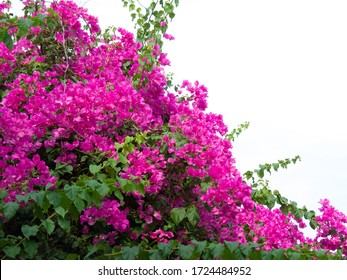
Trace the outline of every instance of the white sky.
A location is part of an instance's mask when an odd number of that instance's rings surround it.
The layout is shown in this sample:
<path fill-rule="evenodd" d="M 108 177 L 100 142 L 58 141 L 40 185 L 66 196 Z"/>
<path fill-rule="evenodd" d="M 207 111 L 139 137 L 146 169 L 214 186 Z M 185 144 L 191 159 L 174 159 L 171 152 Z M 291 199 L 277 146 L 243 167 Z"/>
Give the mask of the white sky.
<path fill-rule="evenodd" d="M 209 111 L 222 114 L 230 130 L 246 120 L 251 122 L 250 128 L 241 135 L 234 144 L 233 153 L 237 161 L 237 166 L 243 173 L 247 170 L 257 168 L 259 163 L 269 163 L 299 154 L 303 161 L 269 177 L 272 189 L 277 189 L 288 198 L 317 211 L 319 198 L 328 198 L 336 208 L 347 214 L 347 124 L 346 96 L 347 88 L 347 5 L 347 1 L 295 0 L 288 1 L 274 0 L 181 0 L 174 20 L 170 25 L 168 33 L 172 34 L 177 40 L 167 42 L 165 48 L 177 81 L 185 79 L 192 81 L 198 80 L 209 88 Z M 113 25 L 125 28 L 132 31 L 133 27 L 127 9 L 123 8 L 121 0 L 81 0 L 93 15 L 97 16 L 102 27 Z M 145 4 L 149 0 L 141 0 Z"/>

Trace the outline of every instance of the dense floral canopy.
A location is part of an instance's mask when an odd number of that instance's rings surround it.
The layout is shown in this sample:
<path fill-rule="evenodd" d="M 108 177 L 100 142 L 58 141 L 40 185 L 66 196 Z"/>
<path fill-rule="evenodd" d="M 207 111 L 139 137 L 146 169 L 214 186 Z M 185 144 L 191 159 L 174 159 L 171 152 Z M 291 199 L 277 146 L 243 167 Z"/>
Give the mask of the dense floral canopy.
<path fill-rule="evenodd" d="M 233 145 L 225 136 L 229 130 L 220 115 L 207 112 L 207 88 L 197 82 L 184 81 L 179 87 L 174 88 L 164 68 L 171 63 L 154 38 L 143 42 L 137 41 L 133 34 L 121 28 L 101 32 L 97 19 L 71 1 L 62 0 L 50 2 L 26 0 L 24 17 L 13 17 L 6 10 L 11 7 L 9 2 L 0 3 L 0 73 L 1 100 L 0 107 L 0 174 L 2 235 L 24 235 L 23 250 L 18 245 L 21 241 L 4 238 L 4 253 L 8 257 L 34 256 L 42 251 L 39 235 L 46 232 L 61 243 L 65 235 L 75 239 L 62 249 L 58 242 L 54 244 L 55 249 L 83 255 L 90 250 L 90 245 L 107 244 L 112 249 L 139 244 L 153 248 L 161 244 L 173 244 L 174 239 L 182 246 L 190 246 L 205 241 L 221 244 L 254 244 L 255 250 L 294 249 L 302 248 L 335 250 L 340 249 L 347 255 L 347 217 L 333 208 L 327 200 L 322 200 L 322 215 L 315 218 L 318 224 L 316 239 L 306 238 L 301 229 L 306 226 L 302 219 L 276 208 L 272 209 L 255 201 L 252 196 L 252 187 L 245 182 L 237 169 L 231 150 Z M 78 241 L 87 244 L 76 249 L 73 244 Z M 167 22 L 162 21 L 158 27 L 166 30 Z M 163 38 L 174 39 L 171 35 L 164 33 Z M 67 257 L 62 253 L 53 258 Z"/>

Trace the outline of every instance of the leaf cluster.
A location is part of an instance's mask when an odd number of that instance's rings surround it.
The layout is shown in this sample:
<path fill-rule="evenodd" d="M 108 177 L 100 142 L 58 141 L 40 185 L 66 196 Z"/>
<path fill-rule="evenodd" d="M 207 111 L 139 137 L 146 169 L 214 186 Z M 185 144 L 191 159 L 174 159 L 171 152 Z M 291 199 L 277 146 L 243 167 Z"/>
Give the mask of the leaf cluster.
<path fill-rule="evenodd" d="M 332 254 L 324 250 L 319 250 L 313 251 L 307 248 L 287 249 L 278 249 L 266 250 L 262 249 L 260 244 L 253 243 L 243 244 L 236 242 L 232 242 L 226 241 L 222 243 L 193 240 L 190 245 L 180 243 L 176 240 L 172 240 L 167 243 L 159 243 L 148 248 L 146 244 L 130 245 L 119 247 L 114 247 L 111 252 L 104 247 L 99 245 L 93 250 L 93 254 L 86 258 L 92 257 L 100 259 L 121 260 L 172 260 L 176 259 L 185 260 L 311 260 L 315 259 L 334 260 L 343 259 L 341 252 L 336 254 Z M 103 256 L 97 254 L 103 252 Z"/>

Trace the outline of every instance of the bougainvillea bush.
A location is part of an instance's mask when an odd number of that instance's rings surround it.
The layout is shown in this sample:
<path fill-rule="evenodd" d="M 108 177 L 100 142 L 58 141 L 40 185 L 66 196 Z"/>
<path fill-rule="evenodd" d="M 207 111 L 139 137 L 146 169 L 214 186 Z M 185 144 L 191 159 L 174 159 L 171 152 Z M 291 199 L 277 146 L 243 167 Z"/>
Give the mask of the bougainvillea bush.
<path fill-rule="evenodd" d="M 283 161 L 270 165 L 261 165 L 259 170 L 242 175 L 237 169 L 231 150 L 233 137 L 238 130 L 230 134 L 220 115 L 207 112 L 207 87 L 197 82 L 183 81 L 180 86 L 174 85 L 171 75 L 165 73 L 165 67 L 171 63 L 162 51 L 163 40 L 174 38 L 166 32 L 179 1 L 155 1 L 146 9 L 135 6 L 134 1 L 124 1 L 138 27 L 136 36 L 122 28 L 110 28 L 101 32 L 96 18 L 72 1 L 41 1 L 25 0 L 23 17 L 10 14 L 10 1 L 0 3 L 0 90 L 1 95 L 0 112 L 0 232 L 1 258 L 6 259 L 341 259 L 347 256 L 347 217 L 333 208 L 327 200 L 322 200 L 321 216 L 298 206 L 277 193 L 259 185 L 265 172 L 285 166 L 288 162 Z M 306 238 L 302 231 L 305 217 L 317 233 L 315 238 Z"/>

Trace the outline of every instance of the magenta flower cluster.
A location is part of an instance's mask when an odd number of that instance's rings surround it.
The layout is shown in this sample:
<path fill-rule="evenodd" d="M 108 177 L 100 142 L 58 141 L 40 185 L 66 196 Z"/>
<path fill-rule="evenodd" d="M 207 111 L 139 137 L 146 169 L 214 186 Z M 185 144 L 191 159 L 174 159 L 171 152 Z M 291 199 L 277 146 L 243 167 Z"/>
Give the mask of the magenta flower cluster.
<path fill-rule="evenodd" d="M 330 204 L 329 200 L 325 199 L 320 200 L 321 208 L 319 209 L 322 213 L 321 215 L 316 217 L 316 221 L 318 222 L 319 226 L 317 230 L 317 234 L 314 240 L 315 243 L 318 244 L 318 248 L 326 249 L 334 251 L 340 248 L 342 249 L 344 255 L 347 255 L 347 216 L 343 213 L 337 210 L 332 206 Z"/>
<path fill-rule="evenodd" d="M 177 93 L 166 90 L 167 81 L 164 66 L 171 64 L 166 54 L 160 52 L 159 46 L 153 45 L 152 55 L 156 62 L 149 68 L 143 67 L 150 62 L 147 57 L 141 56 L 143 46 L 135 40 L 132 34 L 121 28 L 111 41 L 103 41 L 96 18 L 87 14 L 86 10 L 77 6 L 73 1 L 53 1 L 50 7 L 59 18 L 56 34 L 46 34 L 42 27 L 33 27 L 28 32 L 28 36 L 18 40 L 11 51 L 0 42 L 0 60 L 1 78 L 5 81 L 6 94 L 0 103 L 0 188 L 9 191 L 4 202 L 16 201 L 16 196 L 46 188 L 59 189 L 63 187 L 53 172 L 58 164 L 72 165 L 74 172 L 79 173 L 81 155 L 101 153 L 117 162 L 121 161 L 115 143 L 124 144 L 127 136 L 145 135 L 146 139 L 125 155 L 127 163 L 121 166 L 118 177 L 136 184 L 144 184 L 144 193 L 123 191 L 124 201 L 114 197 L 105 197 L 100 206 L 92 206 L 83 210 L 80 219 L 84 234 L 90 234 L 96 223 L 106 223 L 110 232 L 96 233 L 94 241 L 107 240 L 112 244 L 120 242 L 120 234 L 127 234 L 133 240 L 149 238 L 158 242 L 166 242 L 174 237 L 187 244 L 196 236 L 190 236 L 186 225 L 176 230 L 168 225 L 171 209 L 176 208 L 187 208 L 194 205 L 199 213 L 198 229 L 203 238 L 221 241 L 255 242 L 263 245 L 264 249 L 281 248 L 294 248 L 299 244 L 309 243 L 324 249 L 335 250 L 342 246 L 346 252 L 346 216 L 336 210 L 326 201 L 322 202 L 322 216 L 317 217 L 318 227 L 316 240 L 312 241 L 306 238 L 300 230 L 305 225 L 290 214 L 286 215 L 277 209 L 271 210 L 253 201 L 251 187 L 244 183 L 231 152 L 232 144 L 224 137 L 228 130 L 221 115 L 206 112 L 208 91 L 204 85 L 184 81 Z M 52 65 L 51 58 L 32 38 L 51 35 L 61 56 Z M 24 73 L 16 73 L 17 69 L 31 68 L 34 63 L 45 69 Z M 39 11 L 48 17 L 52 14 L 46 9 Z M 164 34 L 165 39 L 173 40 L 172 35 Z M 0 3 L 0 12 L 8 6 Z M 25 1 L 28 6 L 33 1 Z"/>

